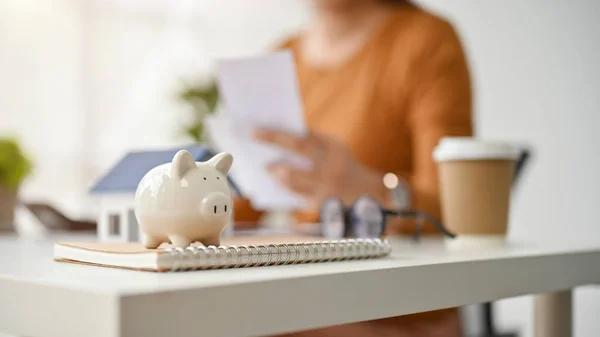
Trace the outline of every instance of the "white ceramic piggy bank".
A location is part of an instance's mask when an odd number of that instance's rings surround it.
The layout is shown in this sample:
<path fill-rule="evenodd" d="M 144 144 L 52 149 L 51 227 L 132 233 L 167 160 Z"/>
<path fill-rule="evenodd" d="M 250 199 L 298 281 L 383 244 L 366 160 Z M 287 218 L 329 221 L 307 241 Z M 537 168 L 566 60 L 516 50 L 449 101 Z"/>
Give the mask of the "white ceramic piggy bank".
<path fill-rule="evenodd" d="M 141 180 L 138 186 L 135 197 L 135 214 L 142 231 L 142 243 L 147 248 L 155 248 L 164 242 L 171 242 L 174 246 L 183 248 L 197 242 L 201 243 L 206 246 L 220 244 L 220 236 L 228 223 L 231 215 L 232 202 L 231 193 L 227 180 L 227 174 L 232 165 L 233 159 L 229 153 L 219 153 L 206 162 L 196 162 L 190 153 L 185 150 L 180 150 L 174 157 L 172 162 L 158 166 L 149 171 Z"/>

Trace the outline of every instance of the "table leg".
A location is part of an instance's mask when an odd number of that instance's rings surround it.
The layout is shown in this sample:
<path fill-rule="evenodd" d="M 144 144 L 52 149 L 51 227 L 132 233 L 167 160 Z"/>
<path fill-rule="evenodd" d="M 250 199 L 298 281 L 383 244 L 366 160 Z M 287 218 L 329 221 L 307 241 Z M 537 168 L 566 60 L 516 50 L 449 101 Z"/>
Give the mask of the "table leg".
<path fill-rule="evenodd" d="M 534 302 L 534 337 L 572 337 L 572 292 L 569 290 L 560 292 L 540 294 L 535 295 Z"/>

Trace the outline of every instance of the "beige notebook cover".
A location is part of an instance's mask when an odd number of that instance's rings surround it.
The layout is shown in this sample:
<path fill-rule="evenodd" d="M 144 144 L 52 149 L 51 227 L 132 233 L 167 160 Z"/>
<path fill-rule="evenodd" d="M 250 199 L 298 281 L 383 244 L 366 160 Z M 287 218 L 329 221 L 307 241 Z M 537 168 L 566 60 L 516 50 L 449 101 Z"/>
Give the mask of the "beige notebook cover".
<path fill-rule="evenodd" d="M 194 246 L 183 249 L 164 244 L 156 249 L 145 249 L 141 243 L 106 243 L 84 242 L 56 242 L 54 246 L 54 261 L 88 264 L 108 267 L 160 272 L 225 268 L 236 268 L 303 263 L 329 262 L 345 260 L 378 258 L 389 255 L 392 248 L 386 239 L 361 239 L 327 240 L 321 237 L 293 235 L 272 235 L 270 236 L 255 236 L 224 238 L 219 246 Z"/>

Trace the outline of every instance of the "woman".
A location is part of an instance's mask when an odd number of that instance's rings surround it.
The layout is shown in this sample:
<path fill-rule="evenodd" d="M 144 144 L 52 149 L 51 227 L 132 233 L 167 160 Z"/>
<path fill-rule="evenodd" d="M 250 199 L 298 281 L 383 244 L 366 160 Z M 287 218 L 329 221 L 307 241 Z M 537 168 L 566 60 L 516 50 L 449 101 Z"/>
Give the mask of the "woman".
<path fill-rule="evenodd" d="M 471 87 L 467 62 L 457 34 L 448 22 L 406 1 L 356 0 L 312 0 L 316 15 L 313 24 L 304 32 L 285 41 L 281 47 L 291 50 L 295 57 L 298 77 L 310 135 L 302 137 L 266 130 L 257 130 L 256 138 L 289 149 L 312 159 L 315 165 L 309 170 L 302 170 L 280 163 L 271 165 L 268 170 L 287 187 L 305 197 L 311 207 L 297 214 L 299 222 L 312 222 L 318 219 L 318 210 L 324 198 L 335 195 L 349 205 L 360 195 L 369 194 L 385 204 L 391 204 L 389 193 L 381 181 L 388 171 L 397 175 L 411 194 L 411 207 L 426 211 L 440 219 L 440 209 L 436 167 L 431 153 L 442 136 L 468 136 L 472 134 Z M 383 335 L 398 336 L 460 336 L 457 309 L 439 311 L 311 331 L 308 335 L 347 336 Z M 235 211 L 236 221 L 253 221 L 261 214 L 251 209 L 246 200 L 236 200 Z M 389 233 L 413 233 L 415 225 L 405 222 L 389 224 Z M 430 224 L 425 229 L 426 233 L 436 231 Z"/>

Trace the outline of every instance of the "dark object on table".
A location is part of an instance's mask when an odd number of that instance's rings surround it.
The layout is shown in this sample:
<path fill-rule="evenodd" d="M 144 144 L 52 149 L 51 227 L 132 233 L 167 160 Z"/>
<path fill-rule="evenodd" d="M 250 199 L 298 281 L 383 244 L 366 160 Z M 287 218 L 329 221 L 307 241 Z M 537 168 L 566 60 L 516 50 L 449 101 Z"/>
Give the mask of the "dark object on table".
<path fill-rule="evenodd" d="M 44 226 L 47 230 L 66 231 L 92 231 L 96 229 L 96 222 L 92 221 L 86 221 L 74 220 L 69 218 L 52 206 L 48 204 L 38 203 L 22 203 L 22 205 L 30 211 Z"/>

